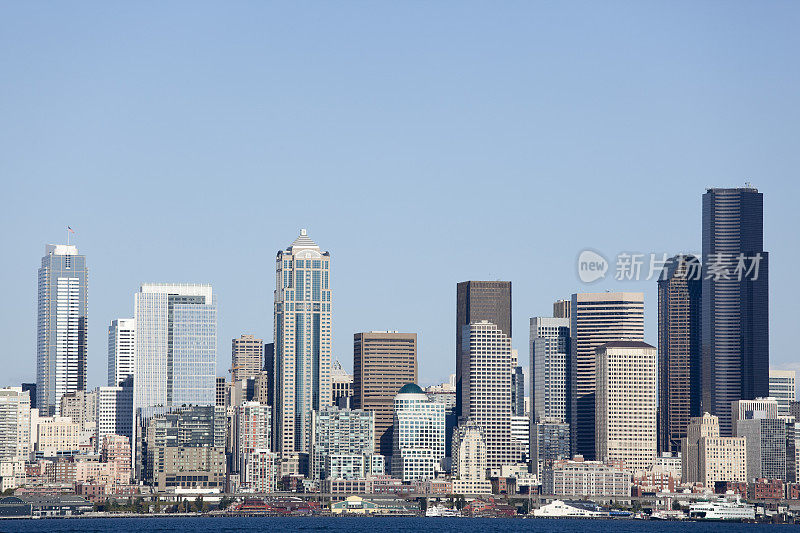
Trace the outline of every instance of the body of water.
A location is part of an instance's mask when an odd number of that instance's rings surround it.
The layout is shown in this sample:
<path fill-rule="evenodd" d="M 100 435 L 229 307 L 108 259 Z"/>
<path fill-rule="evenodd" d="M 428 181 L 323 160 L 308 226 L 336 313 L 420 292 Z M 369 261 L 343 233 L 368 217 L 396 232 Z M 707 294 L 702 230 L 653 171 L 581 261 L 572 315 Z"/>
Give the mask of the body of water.
<path fill-rule="evenodd" d="M 696 533 L 759 533 L 791 526 L 708 522 L 672 522 L 633 520 L 517 519 L 382 517 L 322 517 L 312 518 L 220 517 L 160 518 L 85 518 L 18 520 L 0 520 L 0 533 L 115 533 L 136 532 L 159 533 L 236 533 L 240 532 L 313 533 L 337 532 L 358 533 L 452 533 L 464 532 L 487 533 L 605 533 L 610 531 L 624 533 L 679 533 L 685 531 Z"/>

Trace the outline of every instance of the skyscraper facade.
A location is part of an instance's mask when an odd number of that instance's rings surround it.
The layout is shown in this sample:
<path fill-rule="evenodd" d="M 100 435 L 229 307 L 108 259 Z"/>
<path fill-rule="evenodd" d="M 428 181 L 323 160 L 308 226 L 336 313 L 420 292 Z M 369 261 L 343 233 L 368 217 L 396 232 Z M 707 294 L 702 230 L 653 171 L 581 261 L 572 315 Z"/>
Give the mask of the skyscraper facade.
<path fill-rule="evenodd" d="M 38 275 L 37 377 L 37 405 L 43 415 L 59 414 L 61 398 L 64 394 L 86 389 L 86 377 L 88 317 L 87 295 L 88 287 L 88 273 L 85 256 L 79 255 L 76 245 L 46 245 Z"/>
<path fill-rule="evenodd" d="M 465 378 L 464 373 L 465 365 L 468 366 L 467 355 L 462 340 L 465 326 L 485 320 L 495 325 L 507 338 L 512 339 L 512 315 L 511 282 L 507 281 L 465 281 L 457 284 L 456 321 L 456 390 L 457 398 L 461 397 L 462 382 Z M 463 416 L 463 404 L 459 401 L 456 405 L 456 416 Z"/>
<path fill-rule="evenodd" d="M 126 319 L 119 318 L 112 321 L 108 329 L 108 380 L 107 385 L 112 387 L 116 386 L 129 377 L 133 377 L 135 369 L 135 322 L 134 318 Z"/>
<path fill-rule="evenodd" d="M 231 373 L 233 382 L 256 377 L 261 371 L 263 367 L 263 340 L 256 338 L 252 335 L 242 335 L 238 338 L 232 340 L 232 362 Z"/>
<path fill-rule="evenodd" d="M 567 421 L 567 377 L 566 368 L 570 346 L 570 318 L 532 317 L 530 321 L 530 364 L 531 418 L 532 424 L 544 419 Z"/>
<path fill-rule="evenodd" d="M 400 333 L 396 331 L 373 331 L 354 334 L 353 407 L 375 413 L 375 452 L 388 457 L 392 452 L 394 413 L 393 409 L 395 396 L 404 385 L 417 382 L 417 333 Z"/>
<path fill-rule="evenodd" d="M 374 414 L 360 409 L 341 409 L 331 406 L 324 406 L 321 410 L 314 412 L 313 437 L 313 448 L 310 460 L 310 477 L 315 480 L 328 478 L 332 473 L 325 468 L 325 458 L 332 455 L 365 457 L 373 455 L 374 447 Z"/>
<path fill-rule="evenodd" d="M 462 352 L 463 357 L 462 384 L 460 395 L 457 401 L 461 406 L 461 414 L 459 424 L 472 420 L 483 429 L 487 450 L 487 463 L 489 468 L 497 468 L 519 462 L 519 448 L 511 440 L 511 418 L 512 414 L 511 397 L 511 339 L 494 324 L 484 320 L 464 326 L 462 336 L 463 343 Z"/>
<path fill-rule="evenodd" d="M 670 258 L 666 263 L 658 281 L 658 326 L 659 390 L 658 452 L 678 452 L 691 418 L 701 416 L 700 365 L 700 299 L 701 295 L 700 262 L 696 257 L 689 255 L 681 255 Z"/>
<path fill-rule="evenodd" d="M 596 351 L 596 425 L 595 429 L 596 441 L 595 447 L 598 459 L 605 462 L 618 462 L 626 469 L 633 471 L 648 470 L 654 465 L 656 457 L 657 365 L 656 348 L 642 341 L 612 341 L 598 347 Z"/>
<path fill-rule="evenodd" d="M 274 414 L 275 420 L 275 451 L 281 455 L 283 474 L 298 472 L 299 454 L 308 454 L 311 450 L 311 433 L 312 411 L 331 404 L 331 366 L 332 362 L 331 331 L 330 253 L 321 251 L 304 229 L 287 249 L 279 251 L 276 258 L 276 289 L 274 294 L 275 388 Z"/>
<path fill-rule="evenodd" d="M 793 370 L 783 370 L 769 369 L 769 396 L 776 399 L 778 406 L 778 417 L 785 418 L 791 416 L 790 405 L 796 400 L 796 372 Z"/>
<path fill-rule="evenodd" d="M 607 292 L 605 293 L 580 293 L 572 295 L 571 310 L 571 345 L 568 365 L 569 383 L 568 397 L 569 401 L 572 447 L 573 454 L 581 454 L 588 460 L 595 460 L 595 435 L 596 349 L 601 345 L 611 341 L 622 340 L 642 341 L 644 334 L 644 298 L 642 293 Z"/>
<path fill-rule="evenodd" d="M 165 407 L 186 405 L 213 406 L 216 402 L 216 307 L 211 285 L 197 284 L 143 284 L 135 297 L 135 314 L 136 330 L 134 384 L 134 408 Z"/>
<path fill-rule="evenodd" d="M 434 478 L 442 466 L 445 455 L 445 407 L 443 403 L 431 401 L 418 385 L 410 383 L 403 386 L 394 399 L 394 411 L 393 448 L 391 458 L 391 471 L 393 476 L 404 481 L 422 481 Z"/>
<path fill-rule="evenodd" d="M 723 436 L 731 436 L 734 430 L 730 416 L 730 406 L 733 401 L 767 396 L 769 391 L 768 254 L 763 248 L 763 196 L 756 188 L 744 187 L 731 189 L 711 188 L 703 196 L 702 221 L 702 256 L 703 270 L 701 324 L 701 371 L 702 409 L 719 417 L 720 431 Z"/>

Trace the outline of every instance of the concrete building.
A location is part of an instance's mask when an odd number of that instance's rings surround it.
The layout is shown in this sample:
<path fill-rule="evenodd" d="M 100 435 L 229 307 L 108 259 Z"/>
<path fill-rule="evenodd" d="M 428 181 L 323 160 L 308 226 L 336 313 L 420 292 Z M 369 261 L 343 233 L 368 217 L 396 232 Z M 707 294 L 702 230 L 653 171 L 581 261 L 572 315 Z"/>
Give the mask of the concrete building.
<path fill-rule="evenodd" d="M 655 347 L 640 341 L 612 341 L 599 346 L 596 351 L 596 440 L 595 449 L 600 460 L 620 464 L 629 471 L 649 470 L 654 464 L 656 456 L 657 376 L 657 353 Z"/>
<path fill-rule="evenodd" d="M 112 435 L 123 436 L 127 438 L 129 443 L 133 441 L 134 436 L 133 425 L 133 385 L 132 378 L 128 377 L 117 386 L 99 387 L 95 393 L 95 410 L 97 414 L 95 442 L 97 451 L 101 450 L 106 436 Z"/>
<path fill-rule="evenodd" d="M 778 418 L 778 402 L 773 398 L 758 398 L 754 400 L 740 400 L 732 403 L 731 410 L 731 416 L 735 431 L 735 436 L 745 438 L 747 456 L 747 482 L 762 478 L 787 480 L 787 425 L 785 420 Z"/>
<path fill-rule="evenodd" d="M 21 387 L 6 387 L 0 389 L 0 461 L 28 461 L 31 450 L 30 446 L 31 438 L 31 418 L 30 397 L 28 391 L 23 391 Z"/>
<path fill-rule="evenodd" d="M 393 449 L 391 459 L 391 472 L 394 477 L 407 481 L 423 481 L 436 477 L 436 473 L 443 467 L 442 463 L 445 457 L 445 404 L 431 401 L 418 385 L 410 383 L 403 386 L 395 397 L 394 408 Z"/>
<path fill-rule="evenodd" d="M 278 460 L 278 454 L 267 449 L 263 448 L 257 448 L 245 454 L 244 463 L 244 478 L 243 487 L 257 493 L 272 493 L 277 490 Z"/>
<path fill-rule="evenodd" d="M 60 414 L 61 396 L 86 388 L 86 374 L 88 326 L 88 307 L 87 303 L 88 275 L 85 256 L 79 254 L 76 246 L 68 245 L 46 245 L 38 275 L 37 372 L 37 406 L 43 416 Z"/>
<path fill-rule="evenodd" d="M 489 468 L 498 468 L 503 465 L 513 464 L 520 461 L 519 449 L 511 440 L 511 389 L 510 385 L 511 365 L 511 339 L 496 325 L 484 320 L 465 326 L 461 338 L 464 343 L 461 353 L 462 357 L 461 387 L 457 405 L 461 405 L 461 421 L 470 419 L 483 428 L 487 449 L 487 462 Z"/>
<path fill-rule="evenodd" d="M 712 488 L 717 481 L 747 482 L 747 461 L 745 439 L 741 437 L 721 437 L 718 417 L 705 412 L 702 417 L 693 417 L 687 429 L 687 436 L 682 443 L 682 474 L 684 483 L 701 483 L 707 488 Z"/>
<path fill-rule="evenodd" d="M 470 366 L 469 359 L 469 345 L 464 343 L 463 337 L 468 326 L 485 320 L 495 325 L 500 332 L 510 340 L 512 336 L 511 282 L 505 281 L 465 281 L 457 284 L 456 319 L 456 392 L 458 400 L 455 416 L 466 418 L 470 416 L 465 412 L 466 406 L 463 400 L 464 396 L 462 389 L 464 380 L 468 378 L 466 374 Z"/>
<path fill-rule="evenodd" d="M 417 383 L 417 333 L 400 333 L 396 331 L 374 331 L 354 334 L 353 407 L 375 413 L 375 452 L 389 457 L 392 453 L 393 401 L 400 389 L 407 383 Z"/>
<path fill-rule="evenodd" d="M 763 248 L 763 194 L 754 188 L 747 186 L 733 189 L 709 188 L 703 196 L 702 219 L 702 250 L 701 373 L 702 409 L 719 417 L 721 436 L 731 436 L 735 429 L 730 417 L 730 406 L 733 401 L 768 396 L 769 385 L 768 254 Z"/>
<path fill-rule="evenodd" d="M 569 380 L 568 405 L 573 454 L 579 454 L 590 460 L 595 459 L 595 396 L 596 348 L 605 343 L 620 340 L 643 341 L 644 329 L 644 298 L 642 293 L 612 292 L 602 293 L 580 293 L 572 295 L 571 310 L 571 344 L 568 367 Z"/>
<path fill-rule="evenodd" d="M 543 485 L 542 490 L 544 494 L 550 494 L 560 497 L 581 498 L 590 497 L 631 498 L 632 473 L 616 466 L 594 461 L 586 461 L 578 455 L 574 460 L 565 460 L 556 462 L 553 466 L 552 475 L 552 485 Z"/>
<path fill-rule="evenodd" d="M 778 417 L 786 419 L 791 416 L 790 407 L 791 403 L 795 401 L 796 397 L 796 372 L 793 370 L 785 370 L 769 369 L 769 396 L 776 399 L 778 406 Z"/>
<path fill-rule="evenodd" d="M 235 407 L 235 417 L 234 430 L 235 436 L 233 464 L 233 470 L 240 473 L 242 483 L 248 486 L 252 481 L 246 478 L 246 470 L 244 466 L 248 455 L 258 449 L 269 450 L 272 440 L 272 410 L 270 406 L 256 402 L 245 402 L 241 405 Z"/>
<path fill-rule="evenodd" d="M 332 396 L 331 394 L 332 405 L 342 408 L 349 408 L 353 407 L 352 403 L 353 395 L 353 388 L 354 376 L 350 374 L 344 369 L 339 361 L 334 361 L 332 372 Z"/>
<path fill-rule="evenodd" d="M 263 340 L 257 338 L 253 335 L 242 334 L 238 339 L 232 339 L 232 352 L 231 380 L 234 382 L 256 377 L 262 370 L 263 366 Z"/>
<path fill-rule="evenodd" d="M 112 321 L 108 329 L 108 386 L 118 386 L 123 381 L 134 376 L 135 368 L 135 318 L 119 318 Z"/>
<path fill-rule="evenodd" d="M 700 298 L 701 294 L 700 261 L 693 255 L 679 255 L 671 258 L 667 261 L 658 280 L 658 347 L 659 397 L 658 452 L 680 452 L 680 443 L 685 436 L 690 417 L 700 415 Z"/>
<path fill-rule="evenodd" d="M 571 314 L 571 300 L 556 300 L 553 305 L 553 318 L 570 318 Z"/>
<path fill-rule="evenodd" d="M 452 453 L 452 464 L 453 492 L 457 494 L 484 494 L 491 493 L 491 483 L 487 477 L 487 450 L 482 428 L 472 421 L 467 421 L 456 428 L 453 436 Z"/>
<path fill-rule="evenodd" d="M 154 488 L 160 492 L 177 489 L 190 489 L 205 490 L 214 489 L 223 490 L 225 486 L 225 449 L 208 447 L 190 447 L 168 446 L 163 449 L 163 458 L 160 469 L 155 473 Z"/>
<path fill-rule="evenodd" d="M 514 453 L 520 457 L 520 462 L 525 462 L 529 460 L 530 455 L 530 432 L 531 426 L 529 416 L 511 416 L 511 438 L 518 451 Z"/>
<path fill-rule="evenodd" d="M 274 296 L 274 359 L 275 399 L 273 403 L 275 422 L 275 444 L 272 449 L 280 454 L 282 475 L 299 472 L 312 447 L 312 412 L 331 404 L 331 320 L 332 292 L 330 282 L 330 253 L 322 251 L 303 228 L 298 237 L 287 249 L 278 251 L 276 259 L 276 288 Z"/>
<path fill-rule="evenodd" d="M 79 426 L 67 417 L 56 416 L 52 417 L 39 417 L 36 428 L 36 448 L 35 452 L 38 457 L 55 457 L 61 455 L 75 454 L 78 450 Z"/>
<path fill-rule="evenodd" d="M 310 477 L 315 480 L 328 478 L 329 474 L 325 469 L 325 457 L 331 455 L 354 456 L 371 456 L 374 451 L 374 413 L 362 410 L 341 409 L 330 406 L 325 406 L 321 409 L 314 412 L 313 425 L 313 447 L 310 464 Z"/>
<path fill-rule="evenodd" d="M 118 483 L 130 483 L 132 468 L 132 452 L 129 438 L 126 436 L 109 434 L 104 436 L 100 446 L 102 462 L 114 464 Z"/>

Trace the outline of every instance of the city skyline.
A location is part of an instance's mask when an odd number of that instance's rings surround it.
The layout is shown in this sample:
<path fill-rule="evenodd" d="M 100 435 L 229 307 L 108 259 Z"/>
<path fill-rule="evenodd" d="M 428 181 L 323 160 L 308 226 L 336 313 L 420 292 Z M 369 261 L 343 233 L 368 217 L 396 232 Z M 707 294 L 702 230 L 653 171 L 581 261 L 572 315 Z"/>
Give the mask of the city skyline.
<path fill-rule="evenodd" d="M 375 6 L 356 13 L 326 5 L 317 19 L 297 7 L 256 7 L 247 15 L 195 6 L 191 26 L 178 6 L 161 6 L 156 17 L 128 12 L 124 18 L 86 7 L 51 6 L 51 18 L 22 3 L 8 7 L 8 20 L 18 21 L 0 36 L 5 49 L 18 50 L 7 66 L 3 158 L 6 205 L 0 213 L 7 253 L 0 272 L 10 283 L 0 318 L 6 344 L 0 355 L 11 383 L 34 382 L 35 280 L 32 272 L 44 244 L 62 242 L 67 224 L 90 267 L 88 389 L 105 383 L 107 325 L 114 318 L 131 316 L 130 293 L 147 280 L 213 284 L 220 297 L 217 374 L 227 376 L 227 344 L 244 333 L 271 340 L 271 290 L 263 265 L 303 226 L 336 257 L 336 315 L 333 319 L 333 356 L 351 371 L 350 338 L 357 331 L 395 330 L 419 333 L 420 382 L 443 382 L 452 370 L 452 302 L 456 283 L 471 278 L 514 282 L 514 344 L 525 367 L 528 318 L 550 315 L 549 304 L 581 290 L 645 292 L 645 341 L 657 343 L 655 282 L 606 282 L 584 286 L 574 274 L 575 256 L 588 247 L 612 257 L 620 252 L 700 253 L 701 196 L 706 187 L 740 186 L 749 180 L 765 194 L 764 249 L 770 251 L 771 363 L 778 368 L 797 363 L 791 335 L 799 289 L 790 276 L 800 254 L 792 231 L 800 215 L 792 204 L 800 185 L 791 179 L 800 162 L 795 90 L 800 78 L 792 53 L 799 46 L 794 6 L 692 7 L 689 26 L 683 10 L 516 5 L 454 9 L 449 6 Z M 476 217 L 480 186 L 503 193 L 484 216 Z M 623 213 L 626 223 L 603 225 L 599 206 Z M 306 208 L 283 203 L 302 183 Z M 380 270 L 368 267 L 364 251 L 386 262 Z M 533 244 L 532 234 L 546 227 L 549 239 Z M 419 269 L 419 258 L 448 268 Z M 404 294 L 424 293 L 426 306 Z M 501 261 L 500 249 L 515 255 Z M 670 208 L 667 224 L 661 206 Z"/>

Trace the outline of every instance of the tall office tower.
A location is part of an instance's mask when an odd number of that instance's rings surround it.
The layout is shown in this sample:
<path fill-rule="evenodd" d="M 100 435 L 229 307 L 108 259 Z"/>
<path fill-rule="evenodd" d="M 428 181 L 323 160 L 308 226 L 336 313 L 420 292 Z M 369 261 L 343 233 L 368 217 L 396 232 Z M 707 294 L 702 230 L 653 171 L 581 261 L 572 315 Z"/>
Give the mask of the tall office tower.
<path fill-rule="evenodd" d="M 213 298 L 211 284 L 143 284 L 135 297 L 135 316 L 136 328 L 134 390 L 134 409 L 155 407 L 162 408 L 185 405 L 212 406 L 216 404 L 216 329 L 217 321 L 216 304 Z"/>
<path fill-rule="evenodd" d="M 242 334 L 238 339 L 232 339 L 232 362 L 231 373 L 233 382 L 256 377 L 261 371 L 264 363 L 263 358 L 264 344 L 262 339 L 258 339 L 251 335 L 246 335 Z"/>
<path fill-rule="evenodd" d="M 642 341 L 644 334 L 644 297 L 642 293 L 633 293 L 623 292 L 617 293 L 607 292 L 605 293 L 580 293 L 572 295 L 571 310 L 571 344 L 568 362 L 568 373 L 569 379 L 567 392 L 571 438 L 572 455 L 581 454 L 587 460 L 595 460 L 595 396 L 596 348 L 609 341 L 624 340 Z"/>
<path fill-rule="evenodd" d="M 134 318 L 126 319 L 119 318 L 112 321 L 108 329 L 108 386 L 117 386 L 128 377 L 133 377 L 135 369 L 135 322 Z"/>
<path fill-rule="evenodd" d="M 747 482 L 747 460 L 745 439 L 741 437 L 721 437 L 718 417 L 705 412 L 702 417 L 692 417 L 682 447 L 682 482 L 687 483 L 701 483 L 706 487 L 713 487 L 717 481 Z"/>
<path fill-rule="evenodd" d="M 427 396 L 418 385 L 410 383 L 403 386 L 394 399 L 394 413 L 393 448 L 391 456 L 391 475 L 406 481 L 422 481 L 434 478 L 441 467 L 445 456 L 445 407 L 442 403 L 430 401 Z"/>
<path fill-rule="evenodd" d="M 96 416 L 95 433 L 96 451 L 101 452 L 106 436 L 111 435 L 117 435 L 126 437 L 128 442 L 132 442 L 133 436 L 133 377 L 128 377 L 117 386 L 99 387 L 94 395 Z"/>
<path fill-rule="evenodd" d="M 769 369 L 769 396 L 776 399 L 778 406 L 778 417 L 785 418 L 791 416 L 790 407 L 791 403 L 795 401 L 796 397 L 796 372 L 793 370 L 781 370 Z"/>
<path fill-rule="evenodd" d="M 511 381 L 512 399 L 512 415 L 521 417 L 525 415 L 525 402 L 524 385 L 525 381 L 523 368 L 520 366 L 515 366 L 512 369 Z"/>
<path fill-rule="evenodd" d="M 375 452 L 388 457 L 392 453 L 394 411 L 394 398 L 403 386 L 417 381 L 417 335 L 413 333 L 400 333 L 396 331 L 373 331 L 354 334 L 354 341 L 353 408 L 375 412 Z"/>
<path fill-rule="evenodd" d="M 567 421 L 567 399 L 566 395 L 567 381 L 566 367 L 570 348 L 570 318 L 531 317 L 530 322 L 530 365 L 531 417 L 532 424 L 544 419 Z"/>
<path fill-rule="evenodd" d="M 79 255 L 76 245 L 46 245 L 38 275 L 37 383 L 37 405 L 42 415 L 59 414 L 61 396 L 65 394 L 86 388 L 86 376 L 88 317 L 87 305 L 88 273 L 85 256 Z"/>
<path fill-rule="evenodd" d="M 332 405 L 344 408 L 350 408 L 353 394 L 353 385 L 354 377 L 345 370 L 339 361 L 334 361 L 332 372 Z"/>
<path fill-rule="evenodd" d="M 36 383 L 22 383 L 21 388 L 23 392 L 28 392 L 30 397 L 30 405 L 31 409 L 37 409 L 36 400 L 37 396 L 36 387 Z"/>
<path fill-rule="evenodd" d="M 256 450 L 262 449 L 269 450 L 271 444 L 272 414 L 270 406 L 256 402 L 246 402 L 239 406 L 235 407 L 234 424 L 234 436 L 233 471 L 238 471 L 242 482 L 246 484 L 250 482 L 246 477 L 246 464 L 251 454 Z"/>
<path fill-rule="evenodd" d="M 30 455 L 31 431 L 31 418 L 30 397 L 28 391 L 24 391 L 19 387 L 0 388 L 0 461 L 27 461 Z"/>
<path fill-rule="evenodd" d="M 312 412 L 330 404 L 332 351 L 331 340 L 331 319 L 330 252 L 321 252 L 319 246 L 311 240 L 304 228 L 295 241 L 285 250 L 278 251 L 276 259 L 276 289 L 274 295 L 275 393 L 274 409 L 276 446 L 272 449 L 280 454 L 283 474 L 299 472 L 300 454 L 308 454 L 311 450 L 311 430 Z"/>
<path fill-rule="evenodd" d="M 611 341 L 597 348 L 596 354 L 596 441 L 595 448 L 598 458 L 605 462 L 621 462 L 622 466 L 631 471 L 648 470 L 654 465 L 656 457 L 657 363 L 656 348 L 642 341 Z"/>
<path fill-rule="evenodd" d="M 570 426 L 561 419 L 555 419 L 541 418 L 533 425 L 531 431 L 531 460 L 532 472 L 541 479 L 546 475 L 552 476 L 552 467 L 555 462 L 570 459 Z"/>
<path fill-rule="evenodd" d="M 470 419 L 483 428 L 487 449 L 487 461 L 489 469 L 519 463 L 518 449 L 511 440 L 511 390 L 510 386 L 511 364 L 511 339 L 493 323 L 483 320 L 463 327 L 462 337 L 464 345 L 462 351 L 464 366 L 462 374 L 462 385 L 458 402 L 463 407 L 459 423 Z"/>
<path fill-rule="evenodd" d="M 571 300 L 556 300 L 553 305 L 553 318 L 570 318 L 571 314 Z"/>
<path fill-rule="evenodd" d="M 701 294 L 700 261 L 692 255 L 679 255 L 671 258 L 667 261 L 658 280 L 658 319 L 659 397 L 658 452 L 680 452 L 680 442 L 684 438 L 691 417 L 700 416 L 700 298 Z"/>
<path fill-rule="evenodd" d="M 501 281 L 465 281 L 457 284 L 456 328 L 456 390 L 458 401 L 456 405 L 456 417 L 465 417 L 463 410 L 465 406 L 460 402 L 462 383 L 466 378 L 464 371 L 469 365 L 468 356 L 468 348 L 462 342 L 462 336 L 467 326 L 485 320 L 493 324 L 510 340 L 512 336 L 512 317 L 511 282 Z"/>
<path fill-rule="evenodd" d="M 741 400 L 731 403 L 731 415 L 735 436 L 745 438 L 747 457 L 747 481 L 760 478 L 787 480 L 787 425 L 784 420 L 778 418 L 778 402 L 773 398 L 758 398 L 754 400 Z"/>
<path fill-rule="evenodd" d="M 325 470 L 325 458 L 333 455 L 362 457 L 372 455 L 374 448 L 374 414 L 360 409 L 341 409 L 331 406 L 323 406 L 321 410 L 313 412 L 313 444 L 310 465 L 310 478 L 315 479 L 326 479 L 330 473 Z"/>
<path fill-rule="evenodd" d="M 703 196 L 702 231 L 702 254 L 703 272 L 701 318 L 701 384 L 703 410 L 718 416 L 722 435 L 731 436 L 734 430 L 730 417 L 730 402 L 767 396 L 769 392 L 768 253 L 763 250 L 763 195 L 752 187 L 732 189 L 708 189 Z"/>

